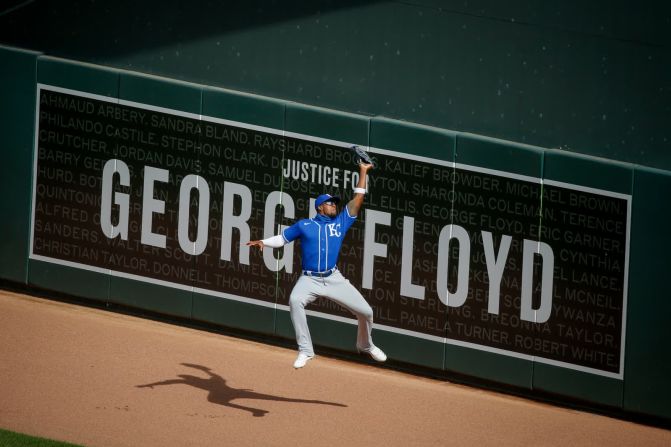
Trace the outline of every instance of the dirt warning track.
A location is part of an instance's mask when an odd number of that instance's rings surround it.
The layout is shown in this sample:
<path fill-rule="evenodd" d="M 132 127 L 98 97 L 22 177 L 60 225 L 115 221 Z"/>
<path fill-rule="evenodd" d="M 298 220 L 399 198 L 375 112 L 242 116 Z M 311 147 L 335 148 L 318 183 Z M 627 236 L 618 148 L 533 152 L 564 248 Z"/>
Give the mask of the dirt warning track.
<path fill-rule="evenodd" d="M 439 381 L 357 363 L 319 356 L 300 371 L 291 367 L 296 354 L 293 350 L 90 308 L 0 290 L 0 428 L 97 447 L 116 446 L 286 446 L 309 445 L 313 447 L 341 445 L 394 446 L 464 445 L 495 446 L 541 445 L 546 446 L 671 446 L 671 431 Z"/>

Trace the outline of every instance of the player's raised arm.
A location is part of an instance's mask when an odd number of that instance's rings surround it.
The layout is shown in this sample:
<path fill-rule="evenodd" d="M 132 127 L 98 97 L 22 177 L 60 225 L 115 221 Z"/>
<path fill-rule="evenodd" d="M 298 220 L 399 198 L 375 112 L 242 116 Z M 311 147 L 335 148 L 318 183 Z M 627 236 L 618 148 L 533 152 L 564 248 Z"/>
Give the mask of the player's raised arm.
<path fill-rule="evenodd" d="M 354 197 L 349 201 L 347 205 L 350 215 L 357 216 L 363 204 L 366 190 L 367 174 L 368 171 L 373 168 L 373 164 L 361 163 L 359 165 L 359 179 L 357 185 L 354 190 Z"/>

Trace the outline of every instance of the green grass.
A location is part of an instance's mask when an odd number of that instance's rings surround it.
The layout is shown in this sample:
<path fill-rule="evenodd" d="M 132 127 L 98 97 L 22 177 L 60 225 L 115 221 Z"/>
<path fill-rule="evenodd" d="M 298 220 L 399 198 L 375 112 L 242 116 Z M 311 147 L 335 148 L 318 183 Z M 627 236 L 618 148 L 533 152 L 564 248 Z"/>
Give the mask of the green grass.
<path fill-rule="evenodd" d="M 0 447 L 80 447 L 73 444 L 55 441 L 34 437 L 0 429 Z"/>

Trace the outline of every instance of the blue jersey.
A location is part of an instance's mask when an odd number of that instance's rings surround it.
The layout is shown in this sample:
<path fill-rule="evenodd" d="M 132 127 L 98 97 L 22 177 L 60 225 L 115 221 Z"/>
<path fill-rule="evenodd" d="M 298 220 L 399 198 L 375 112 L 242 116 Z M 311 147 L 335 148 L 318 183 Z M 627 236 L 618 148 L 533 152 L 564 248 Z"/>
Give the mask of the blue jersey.
<path fill-rule="evenodd" d="M 351 216 L 346 205 L 339 214 L 333 218 L 319 214 L 310 219 L 302 219 L 283 231 L 282 236 L 288 243 L 300 238 L 302 255 L 302 269 L 311 271 L 320 272 L 332 269 L 336 265 L 343 240 L 347 231 L 356 220 L 356 216 Z"/>

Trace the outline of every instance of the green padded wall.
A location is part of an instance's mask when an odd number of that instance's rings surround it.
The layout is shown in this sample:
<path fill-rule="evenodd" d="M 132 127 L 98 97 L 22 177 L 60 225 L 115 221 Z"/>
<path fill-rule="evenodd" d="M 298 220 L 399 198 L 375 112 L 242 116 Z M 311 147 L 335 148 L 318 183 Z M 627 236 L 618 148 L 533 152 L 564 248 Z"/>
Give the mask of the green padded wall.
<path fill-rule="evenodd" d="M 38 83 L 117 99 L 119 78 L 118 71 L 106 68 L 57 58 L 43 56 L 38 61 Z M 54 263 L 31 260 L 29 268 L 29 283 L 36 286 L 95 300 L 106 302 L 109 297 L 109 274 L 75 268 Z"/>
<path fill-rule="evenodd" d="M 2 160 L 0 167 L 0 189 L 2 193 L 0 207 L 3 211 L 3 217 L 0 222 L 0 278 L 26 284 L 29 247 L 29 236 L 32 194 L 32 169 L 34 134 L 36 65 L 39 53 L 0 46 L 0 62 L 3 68 L 0 72 L 0 132 L 3 138 L 0 144 L 0 156 Z"/>
<path fill-rule="evenodd" d="M 94 94 L 114 98 L 118 98 L 119 80 L 119 71 L 115 69 L 102 66 L 73 61 L 50 56 L 43 56 L 39 58 L 38 75 L 38 82 L 55 86 Z"/>
<path fill-rule="evenodd" d="M 371 121 L 371 137 L 370 146 L 378 148 L 450 162 L 454 162 L 456 139 L 457 133 L 453 131 L 380 117 L 373 117 Z"/>
<path fill-rule="evenodd" d="M 287 103 L 286 107 L 285 130 L 289 132 L 294 132 L 327 139 L 362 145 L 368 145 L 368 138 L 369 120 L 363 116 L 314 107 L 309 107 L 295 103 Z"/>
<path fill-rule="evenodd" d="M 436 128 L 398 121 L 380 117 L 371 118 L 370 133 L 370 148 L 398 152 L 402 158 L 404 154 L 449 162 L 453 162 L 456 142 L 456 133 Z M 388 356 L 398 361 L 439 369 L 444 369 L 444 342 L 436 340 L 404 335 L 398 332 L 386 330 L 377 332 L 377 343 L 384 349 Z M 429 238 L 418 235 L 414 235 L 415 254 L 414 259 L 428 255 L 420 249 L 424 242 L 435 243 Z M 444 326 L 447 318 L 446 308 L 441 304 L 436 305 L 438 311 L 433 315 L 438 321 L 438 325 Z M 425 296 L 424 300 L 436 300 L 435 296 Z M 411 200 L 411 196 L 400 196 L 401 200 Z M 411 314 L 413 307 L 408 307 L 406 311 Z M 445 225 L 450 224 L 449 220 L 439 224 Z M 450 166 L 439 168 L 451 170 Z M 449 208 L 451 204 L 440 204 Z M 414 181 L 410 176 L 406 181 Z M 376 190 L 372 190 L 370 194 L 375 194 Z M 427 180 L 421 178 L 420 183 Z M 386 306 L 394 306 L 390 302 Z M 417 164 L 426 162 L 411 162 Z"/>
<path fill-rule="evenodd" d="M 633 171 L 630 165 L 597 158 L 572 154 L 556 150 L 550 150 L 545 153 L 544 168 L 544 180 L 551 180 L 628 195 L 632 194 L 632 179 Z M 622 407 L 624 387 L 624 380 L 583 372 L 535 362 L 533 378 L 533 388 L 554 394 L 618 408 Z"/>
<path fill-rule="evenodd" d="M 202 113 L 203 117 L 211 117 L 275 129 L 284 129 L 284 103 L 261 97 L 233 92 L 221 89 L 207 88 L 203 90 Z M 230 299 L 194 292 L 192 317 L 195 319 L 235 328 L 267 334 L 274 334 L 275 314 L 274 306 L 263 306 L 244 301 Z M 260 262 L 258 258 L 254 258 L 252 253 L 252 262 Z M 281 175 L 278 169 L 275 175 Z"/>
<path fill-rule="evenodd" d="M 671 310 L 668 276 L 671 269 L 667 248 L 671 246 L 671 236 L 668 230 L 668 223 L 671 218 L 671 210 L 663 203 L 671 188 L 671 172 L 637 167 L 634 172 L 629 301 L 628 306 L 626 359 L 624 393 L 624 409 L 670 419 L 671 415 L 671 385 L 668 380 L 671 375 L 671 360 L 668 354 L 671 341 L 668 320 Z"/>
<path fill-rule="evenodd" d="M 520 175 L 540 180 L 542 168 L 543 149 L 479 136 L 471 134 L 460 133 L 457 135 L 455 160 L 460 165 L 465 165 Z M 510 355 L 504 355 L 491 351 L 472 349 L 449 343 L 445 347 L 445 364 L 446 369 L 470 376 L 527 389 L 531 388 L 533 369 L 533 362 Z M 506 331 L 511 330 L 504 326 L 492 324 L 490 328 Z M 459 316 L 452 314 L 449 320 L 459 322 Z M 514 221 L 518 216 L 507 216 Z M 527 234 L 527 238 L 534 239 L 533 235 Z M 499 177 L 503 183 L 506 177 Z M 478 285 L 472 283 L 471 287 Z M 540 202 L 534 205 L 540 206 Z"/>
<path fill-rule="evenodd" d="M 466 133 L 457 133 L 457 144 L 456 163 L 470 165 L 519 175 L 532 177 L 540 179 L 542 172 L 542 162 L 544 149 L 538 147 L 485 137 L 478 135 Z"/>
<path fill-rule="evenodd" d="M 204 87 L 203 94 L 202 115 L 207 116 L 275 129 L 283 130 L 284 124 L 285 102 L 270 98 L 222 89 Z"/>
<path fill-rule="evenodd" d="M 369 137 L 369 122 L 368 118 L 352 114 L 348 114 L 317 108 L 309 107 L 293 103 L 287 103 L 285 115 L 285 131 L 354 144 L 368 145 Z M 356 326 L 342 323 L 333 320 L 310 315 L 311 306 L 307 306 L 309 323 L 312 339 L 314 344 L 338 349 L 351 351 L 355 349 L 356 335 Z M 277 309 L 276 324 L 276 335 L 294 340 L 295 335 L 287 307 L 290 290 L 299 274 L 294 270 L 294 275 L 280 274 L 280 284 L 287 288 L 285 300 L 278 300 L 278 305 L 283 306 Z M 314 198 L 320 193 L 321 189 L 317 187 L 308 194 L 294 193 L 294 200 L 307 200 L 308 196 Z M 351 196 L 351 190 L 343 189 L 339 192 L 345 201 Z M 294 265 L 301 255 L 296 248 L 294 255 Z M 293 157 L 292 153 L 289 149 L 284 157 Z M 352 241 L 352 236 L 348 235 L 347 240 Z M 297 210 L 297 218 L 309 216 L 298 215 Z M 351 322 L 355 323 L 356 319 L 351 318 Z M 362 225 L 359 221 L 354 225 Z M 374 338 L 378 333 L 374 331 Z M 359 284 L 353 283 L 358 288 Z"/>
<path fill-rule="evenodd" d="M 198 115 L 201 109 L 201 88 L 192 84 L 173 81 L 150 76 L 121 72 L 119 82 L 119 99 L 123 101 L 131 101 L 162 108 L 177 110 Z M 190 317 L 192 308 L 192 289 L 167 287 L 153 283 L 145 282 L 113 275 L 110 284 L 110 301 L 139 308 L 182 317 Z M 165 207 L 176 208 L 176 200 L 168 200 Z M 175 180 L 171 176 L 171 185 Z"/>

